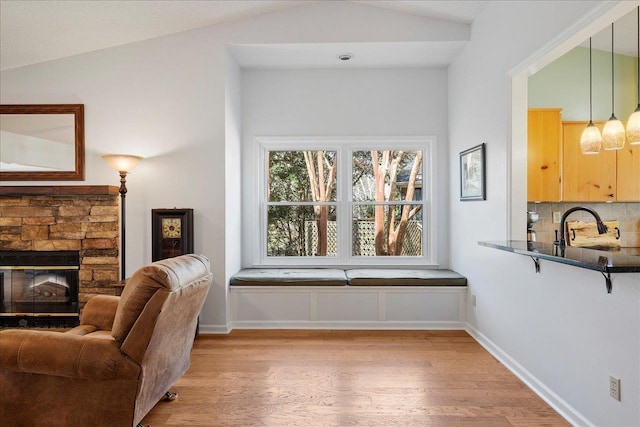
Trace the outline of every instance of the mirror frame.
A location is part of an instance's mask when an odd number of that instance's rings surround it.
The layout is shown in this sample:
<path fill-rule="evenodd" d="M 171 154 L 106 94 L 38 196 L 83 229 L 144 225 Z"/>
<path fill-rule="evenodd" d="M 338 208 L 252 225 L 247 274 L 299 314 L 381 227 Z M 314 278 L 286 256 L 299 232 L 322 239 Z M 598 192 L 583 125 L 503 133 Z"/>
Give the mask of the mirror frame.
<path fill-rule="evenodd" d="M 43 181 L 47 180 L 56 181 L 83 181 L 85 178 L 85 150 L 84 127 L 84 104 L 44 104 L 10 105 L 0 105 L 0 114 L 73 114 L 75 126 L 75 170 L 71 171 L 29 171 L 19 172 L 15 171 L 7 172 L 0 172 L 0 181 Z"/>

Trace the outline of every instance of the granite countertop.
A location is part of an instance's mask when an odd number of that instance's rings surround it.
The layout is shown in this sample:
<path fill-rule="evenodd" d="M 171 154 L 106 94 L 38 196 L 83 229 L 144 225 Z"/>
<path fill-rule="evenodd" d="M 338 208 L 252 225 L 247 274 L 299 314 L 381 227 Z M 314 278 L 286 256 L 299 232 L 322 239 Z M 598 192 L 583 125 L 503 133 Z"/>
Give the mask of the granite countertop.
<path fill-rule="evenodd" d="M 479 245 L 542 259 L 606 273 L 629 273 L 640 272 L 640 247 L 606 248 L 584 248 L 567 246 L 563 249 L 553 243 L 520 241 L 511 240 L 509 241 L 484 241 L 478 242 Z"/>

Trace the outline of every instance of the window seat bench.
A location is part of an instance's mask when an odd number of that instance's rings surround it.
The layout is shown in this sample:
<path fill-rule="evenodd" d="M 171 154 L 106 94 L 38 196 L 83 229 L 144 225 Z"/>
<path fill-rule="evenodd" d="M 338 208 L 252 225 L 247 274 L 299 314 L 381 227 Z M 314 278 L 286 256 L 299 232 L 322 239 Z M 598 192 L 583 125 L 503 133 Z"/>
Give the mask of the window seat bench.
<path fill-rule="evenodd" d="M 257 269 L 244 269 L 235 274 L 230 281 L 231 286 L 466 286 L 467 282 L 466 278 L 454 271 L 446 269 L 429 269 L 425 270 L 411 269 L 346 269 L 312 268 L 259 268 Z"/>
<path fill-rule="evenodd" d="M 384 269 L 294 268 L 256 268 L 241 270 L 230 279 L 229 296 L 229 329 L 452 329 L 464 329 L 466 324 L 467 278 L 451 270 Z"/>

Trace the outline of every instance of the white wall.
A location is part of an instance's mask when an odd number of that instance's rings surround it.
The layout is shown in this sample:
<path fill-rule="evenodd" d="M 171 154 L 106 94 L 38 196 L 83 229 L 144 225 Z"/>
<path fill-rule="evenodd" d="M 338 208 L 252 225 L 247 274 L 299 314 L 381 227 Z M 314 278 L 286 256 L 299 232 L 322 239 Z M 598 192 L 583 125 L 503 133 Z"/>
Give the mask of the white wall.
<path fill-rule="evenodd" d="M 119 177 L 99 156 L 104 153 L 124 153 L 140 155 L 146 158 L 127 176 L 127 276 L 151 259 L 151 208 L 195 208 L 195 251 L 206 254 L 212 261 L 215 284 L 200 321 L 206 324 L 224 324 L 225 314 L 224 293 L 224 216 L 224 167 L 212 167 L 213 159 L 224 158 L 224 120 L 225 116 L 224 79 L 224 49 L 221 43 L 211 45 L 207 31 L 195 31 L 104 50 L 32 66 L 1 72 L 0 91 L 2 103 L 30 104 L 37 103 L 83 103 L 85 107 L 86 176 L 85 182 L 24 182 L 16 184 L 47 185 L 118 185 Z"/>
<path fill-rule="evenodd" d="M 450 258 L 452 268 L 469 278 L 470 293 L 477 295 L 477 308 L 467 306 L 467 316 L 471 332 L 548 399 L 577 425 L 620 426 L 635 426 L 640 424 L 640 274 L 614 274 L 613 294 L 606 294 L 602 276 L 596 272 L 542 261 L 542 272 L 535 275 L 532 261 L 526 257 L 478 246 L 477 242 L 483 240 L 500 240 L 508 237 L 509 190 L 511 149 L 525 141 L 510 141 L 511 129 L 522 125 L 511 121 L 510 72 L 530 56 L 538 56 L 556 38 L 568 37 L 567 30 L 593 7 L 599 6 L 598 2 L 554 2 L 552 9 L 547 2 L 490 2 L 473 24 L 471 43 L 449 68 L 450 195 L 458 192 L 457 153 L 481 142 L 487 142 L 487 202 L 461 202 L 451 197 Z M 608 396 L 609 373 L 622 379 L 623 399 L 619 403 Z M 524 182 L 514 182 L 514 193 L 525 193 Z M 526 205 L 524 199 L 513 215 L 524 215 Z M 526 100 L 520 119 L 525 120 Z M 638 2 L 627 2 L 628 11 Z M 519 162 L 513 168 L 524 168 L 526 164 Z"/>
<path fill-rule="evenodd" d="M 225 124 L 225 233 L 225 284 L 229 282 L 230 277 L 241 268 L 240 264 L 241 258 L 242 228 L 241 217 L 238 213 L 242 211 L 241 193 L 237 190 L 242 184 L 241 172 L 241 140 L 242 128 L 241 69 L 229 52 L 227 52 L 226 65 L 226 86 L 225 97 L 226 101 Z M 224 286 L 224 300 L 229 301 L 228 286 Z M 224 324 L 229 325 L 229 310 L 226 310 Z"/>
<path fill-rule="evenodd" d="M 141 155 L 146 159 L 128 176 L 127 219 L 127 276 L 151 260 L 150 209 L 155 208 L 195 208 L 195 250 L 211 258 L 214 284 L 201 315 L 201 330 L 210 332 L 228 330 L 228 277 L 239 267 L 240 253 L 236 244 L 242 232 L 238 224 L 240 187 L 237 177 L 238 127 L 238 105 L 237 68 L 227 55 L 226 46 L 232 44 L 376 42 L 463 41 L 469 37 L 469 25 L 424 18 L 351 3 L 321 2 L 249 19 L 186 32 L 12 70 L 0 72 L 0 102 L 6 104 L 65 103 L 85 103 L 86 153 L 86 182 L 2 182 L 1 185 L 118 185 L 118 177 L 99 156 L 105 153 L 124 153 Z"/>
<path fill-rule="evenodd" d="M 576 47 L 530 77 L 528 83 L 528 106 L 532 108 L 563 108 L 562 117 L 564 121 L 589 121 L 589 48 Z M 630 56 L 615 54 L 615 115 L 622 120 L 626 120 L 637 107 L 637 59 Z M 592 55 L 593 63 L 593 121 L 607 121 L 611 115 L 611 53 L 593 49 Z M 632 35 L 627 33 L 615 37 L 629 37 Z"/>
<path fill-rule="evenodd" d="M 441 267 L 448 267 L 447 214 L 448 201 L 446 177 L 448 172 L 447 163 L 447 71 L 443 68 L 417 68 L 413 69 L 295 70 L 243 70 L 243 152 L 243 217 L 243 267 L 250 267 L 259 260 L 253 258 L 257 241 L 258 210 L 256 182 L 259 148 L 256 136 L 370 136 L 435 136 L 436 193 L 439 248 L 437 258 Z"/>

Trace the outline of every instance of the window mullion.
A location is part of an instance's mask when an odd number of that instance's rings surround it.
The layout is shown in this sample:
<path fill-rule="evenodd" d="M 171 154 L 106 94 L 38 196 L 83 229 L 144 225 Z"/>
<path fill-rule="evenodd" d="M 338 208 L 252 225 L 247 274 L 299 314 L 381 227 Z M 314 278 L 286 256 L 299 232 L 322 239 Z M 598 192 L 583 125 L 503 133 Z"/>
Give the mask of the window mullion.
<path fill-rule="evenodd" d="M 413 201 L 399 200 L 395 200 L 393 201 L 363 201 L 353 202 L 354 205 L 384 205 L 382 206 L 391 205 L 415 205 L 424 203 L 421 201 Z"/>
<path fill-rule="evenodd" d="M 272 201 L 270 202 L 266 202 L 266 206 L 338 206 L 339 203 L 336 201 L 330 201 L 326 202 L 318 201 Z"/>
<path fill-rule="evenodd" d="M 342 162 L 339 169 L 342 173 L 340 199 L 342 208 L 340 211 L 340 228 L 341 232 L 340 237 L 340 254 L 342 262 L 346 264 L 350 263 L 352 252 L 352 223 L 351 219 L 352 213 L 351 203 L 352 199 L 352 190 L 351 185 L 352 179 L 351 150 L 346 145 L 342 145 L 341 152 Z"/>

